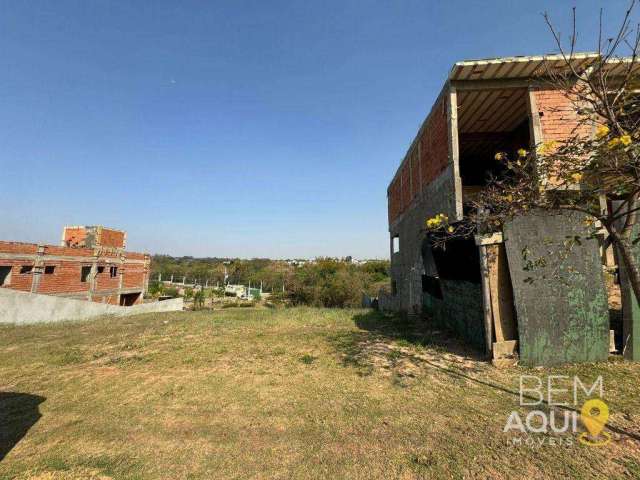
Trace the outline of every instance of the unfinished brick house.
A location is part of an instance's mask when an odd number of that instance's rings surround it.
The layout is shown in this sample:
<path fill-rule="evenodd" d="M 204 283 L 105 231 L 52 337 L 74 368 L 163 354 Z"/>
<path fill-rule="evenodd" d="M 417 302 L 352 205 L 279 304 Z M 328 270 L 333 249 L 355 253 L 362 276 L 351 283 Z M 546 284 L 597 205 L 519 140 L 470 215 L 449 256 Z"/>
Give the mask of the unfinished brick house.
<path fill-rule="evenodd" d="M 129 252 L 125 251 L 126 232 L 96 226 L 64 227 L 61 246 L 0 241 L 0 287 L 28 292 L 73 298 L 124 306 L 128 306 L 141 303 L 148 285 L 150 266 L 150 258 L 148 254 Z"/>
<path fill-rule="evenodd" d="M 537 249 L 549 238 L 560 239 L 584 230 L 580 221 L 568 214 L 547 218 L 534 216 L 516 219 L 496 235 L 452 241 L 444 250 L 432 249 L 425 230 L 425 220 L 443 212 L 453 221 L 462 219 L 469 199 L 487 184 L 488 174 L 499 175 L 504 166 L 493 158 L 498 151 L 513 153 L 519 148 L 531 149 L 542 142 L 565 139 L 577 128 L 578 117 L 569 99 L 543 78 L 548 69 L 567 68 L 560 56 L 502 58 L 458 62 L 453 67 L 443 88 L 403 159 L 387 190 L 391 269 L 391 293 L 380 295 L 381 308 L 421 315 L 456 331 L 472 343 L 485 348 L 495 358 L 519 354 L 523 364 L 543 364 L 604 360 L 609 352 L 609 323 L 606 291 L 604 285 L 602 252 L 596 240 L 585 242 L 572 259 L 579 270 L 580 278 L 571 289 L 552 280 L 543 285 L 528 285 L 524 275 L 521 254 L 523 248 Z M 576 54 L 571 61 L 576 69 L 585 70 L 594 58 L 594 54 Z M 593 135 L 589 128 L 583 135 Z"/>

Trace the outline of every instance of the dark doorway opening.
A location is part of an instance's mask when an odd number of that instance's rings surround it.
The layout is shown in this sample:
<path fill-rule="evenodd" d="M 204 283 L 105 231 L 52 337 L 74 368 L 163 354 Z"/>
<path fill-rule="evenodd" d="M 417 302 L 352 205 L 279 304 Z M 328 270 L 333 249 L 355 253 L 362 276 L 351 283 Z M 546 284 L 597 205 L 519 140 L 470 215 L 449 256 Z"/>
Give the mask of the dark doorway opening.
<path fill-rule="evenodd" d="M 140 292 L 136 292 L 138 293 L 134 293 L 122 294 L 120 296 L 120 305 L 123 306 L 131 306 L 135 304 L 138 300 L 140 296 Z"/>
<path fill-rule="evenodd" d="M 10 285 L 10 275 L 12 270 L 12 266 L 0 266 L 0 286 Z"/>

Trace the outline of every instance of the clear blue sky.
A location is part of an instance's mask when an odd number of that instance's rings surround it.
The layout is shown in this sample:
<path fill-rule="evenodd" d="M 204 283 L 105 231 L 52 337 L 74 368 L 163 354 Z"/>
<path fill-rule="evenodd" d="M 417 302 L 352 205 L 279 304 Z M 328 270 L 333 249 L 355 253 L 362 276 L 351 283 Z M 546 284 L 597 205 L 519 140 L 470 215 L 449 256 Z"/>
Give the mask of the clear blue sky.
<path fill-rule="evenodd" d="M 0 1 L 0 239 L 57 243 L 64 224 L 100 224 L 128 230 L 129 249 L 192 256 L 287 257 L 339 256 L 388 257 L 386 186 L 455 60 L 552 52 L 555 47 L 539 13 L 547 9 L 567 33 L 571 2 L 479 1 L 231 1 L 60 1 Z M 605 5 L 608 24 L 618 23 L 627 1 L 579 2 L 578 15 L 586 49 L 591 49 L 599 4 Z"/>

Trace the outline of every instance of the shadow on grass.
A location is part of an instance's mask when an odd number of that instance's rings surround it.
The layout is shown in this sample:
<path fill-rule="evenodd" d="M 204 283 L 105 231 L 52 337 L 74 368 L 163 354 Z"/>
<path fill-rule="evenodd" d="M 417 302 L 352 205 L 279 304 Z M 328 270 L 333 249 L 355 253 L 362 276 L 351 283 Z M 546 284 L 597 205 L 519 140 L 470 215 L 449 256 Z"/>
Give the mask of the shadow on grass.
<path fill-rule="evenodd" d="M 421 319 L 394 314 L 388 314 L 372 310 L 366 313 L 354 315 L 353 320 L 358 330 L 338 333 L 329 339 L 338 352 L 342 354 L 343 365 L 356 367 L 359 374 L 365 376 L 372 373 L 377 359 L 386 358 L 392 365 L 406 359 L 415 365 L 427 362 L 421 355 L 416 355 L 417 351 L 427 352 L 432 355 L 445 355 L 450 362 L 465 362 L 472 364 L 485 359 L 483 354 L 452 334 L 436 327 Z M 471 370 L 477 369 L 468 365 Z"/>
<path fill-rule="evenodd" d="M 338 351 L 343 354 L 343 365 L 357 368 L 358 375 L 365 376 L 370 375 L 375 368 L 370 349 L 371 345 L 391 345 L 413 347 L 400 350 L 387 348 L 383 353 L 390 359 L 405 359 L 416 365 L 428 366 L 456 380 L 464 380 L 520 398 L 520 391 L 496 382 L 480 378 L 474 374 L 486 372 L 481 366 L 486 363 L 486 356 L 454 335 L 435 328 L 426 321 L 373 311 L 362 314 L 358 314 L 353 317 L 354 323 L 361 331 L 345 332 L 334 336 L 331 340 Z M 607 429 L 640 442 L 640 436 L 636 433 L 609 423 Z M 580 412 L 576 409 L 569 406 L 549 405 L 547 401 L 542 400 L 547 408 Z M 422 347 L 428 349 L 429 355 L 420 354 Z M 537 397 L 523 395 L 528 399 L 538 401 Z M 373 354 L 380 353 L 380 349 L 374 350 Z"/>
<path fill-rule="evenodd" d="M 0 461 L 2 461 L 15 445 L 25 436 L 28 431 L 41 417 L 39 409 L 39 405 L 46 400 L 44 397 L 24 393 L 10 392 L 0 392 Z"/>

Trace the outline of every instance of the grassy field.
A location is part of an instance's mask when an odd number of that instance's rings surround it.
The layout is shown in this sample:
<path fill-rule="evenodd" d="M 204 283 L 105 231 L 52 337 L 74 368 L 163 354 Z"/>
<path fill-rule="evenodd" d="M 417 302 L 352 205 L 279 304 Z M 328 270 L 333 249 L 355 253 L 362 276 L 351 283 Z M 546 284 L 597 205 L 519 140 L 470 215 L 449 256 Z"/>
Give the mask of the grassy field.
<path fill-rule="evenodd" d="M 0 478 L 74 479 L 105 478 L 226 478 L 640 478 L 640 365 L 613 362 L 554 369 L 495 369 L 455 341 L 420 325 L 361 310 L 322 310 L 301 308 L 282 310 L 231 309 L 217 312 L 186 312 L 146 315 L 135 318 L 29 327 L 0 326 L 0 459 Z M 602 374 L 614 442 L 599 449 L 580 445 L 530 447 L 507 444 L 512 435 L 502 431 L 511 410 L 527 411 L 518 406 L 518 375 L 578 374 L 586 382 Z M 574 433 L 552 438 L 574 440 Z"/>

